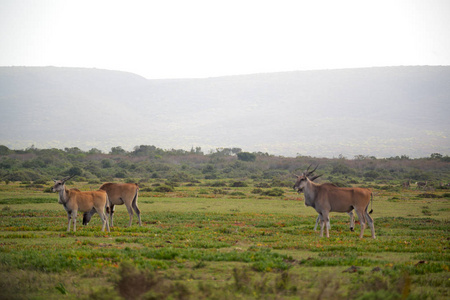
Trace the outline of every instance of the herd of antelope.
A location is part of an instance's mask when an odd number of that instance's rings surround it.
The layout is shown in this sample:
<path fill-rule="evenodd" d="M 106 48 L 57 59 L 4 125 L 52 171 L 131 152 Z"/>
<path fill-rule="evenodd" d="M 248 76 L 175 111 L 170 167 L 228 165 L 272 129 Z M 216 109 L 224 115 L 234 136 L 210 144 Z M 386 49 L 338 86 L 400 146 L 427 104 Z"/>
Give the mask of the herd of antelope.
<path fill-rule="evenodd" d="M 138 195 L 139 188 L 137 184 L 127 183 L 105 183 L 96 191 L 81 191 L 75 188 L 69 189 L 64 184 L 75 175 L 73 175 L 59 180 L 54 180 L 54 185 L 51 191 L 60 193 L 58 203 L 63 205 L 67 213 L 68 219 L 68 226 L 67 231 L 70 232 L 71 222 L 71 218 L 73 222 L 73 230 L 76 231 L 76 220 L 78 211 L 83 212 L 83 225 L 87 225 L 93 214 L 98 213 L 103 223 L 102 231 L 110 231 L 110 223 L 113 227 L 113 222 L 114 206 L 125 204 L 130 215 L 129 226 L 132 224 L 133 210 L 138 217 L 140 227 L 141 223 L 140 211 L 137 205 Z M 109 222 L 104 210 L 110 215 L 110 222 Z"/>
<path fill-rule="evenodd" d="M 334 212 L 347 213 L 350 217 L 350 230 L 354 231 L 355 221 L 353 211 L 357 214 L 361 226 L 360 237 L 362 239 L 366 224 L 370 227 L 372 238 L 376 238 L 375 233 L 374 222 L 370 215 L 372 211 L 368 212 L 368 207 L 373 201 L 373 194 L 371 190 L 366 188 L 342 188 L 330 183 L 317 184 L 313 181 L 322 175 L 314 175 L 316 169 L 309 171 L 310 165 L 302 175 L 294 175 L 297 179 L 294 186 L 294 190 L 304 194 L 305 205 L 314 208 L 318 214 L 314 230 L 320 225 L 320 236 L 323 237 L 323 231 L 329 237 L 330 224 L 329 213 Z M 76 219 L 78 210 L 83 212 L 83 225 L 87 225 L 94 214 L 98 213 L 103 223 L 102 232 L 106 229 L 108 233 L 113 225 L 114 206 L 125 204 L 129 215 L 129 222 L 128 226 L 132 226 L 133 210 L 137 215 L 140 227 L 141 223 L 140 211 L 137 205 L 139 186 L 134 183 L 105 183 L 96 191 L 80 191 L 74 188 L 68 189 L 64 184 L 74 176 L 70 176 L 60 180 L 55 180 L 51 191 L 60 193 L 58 203 L 62 204 L 67 212 L 68 220 L 68 226 L 67 231 L 69 231 L 73 220 L 73 230 L 76 231 Z M 427 187 L 427 182 L 416 182 L 418 189 Z M 409 180 L 401 185 L 405 188 L 409 188 L 411 184 Z M 109 222 L 107 215 L 109 213 Z"/>

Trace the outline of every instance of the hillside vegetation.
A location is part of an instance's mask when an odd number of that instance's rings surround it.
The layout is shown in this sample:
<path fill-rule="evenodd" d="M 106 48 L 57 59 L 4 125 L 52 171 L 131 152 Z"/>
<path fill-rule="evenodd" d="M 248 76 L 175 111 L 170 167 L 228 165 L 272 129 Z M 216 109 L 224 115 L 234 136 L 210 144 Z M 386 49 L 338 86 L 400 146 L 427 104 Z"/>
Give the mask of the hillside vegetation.
<path fill-rule="evenodd" d="M 4 146 L 0 146 L 0 179 L 6 181 L 22 181 L 45 182 L 68 175 L 77 175 L 74 180 L 97 183 L 116 180 L 139 182 L 143 187 L 148 182 L 156 181 L 175 188 L 179 182 L 195 182 L 206 179 L 215 181 L 218 186 L 236 181 L 249 182 L 256 185 L 264 183 L 268 187 L 292 186 L 293 174 L 302 172 L 310 165 L 314 166 L 319 165 L 317 172 L 324 174 L 322 180 L 345 186 L 360 184 L 369 184 L 397 186 L 409 180 L 413 183 L 417 181 L 427 181 L 427 186 L 438 188 L 442 185 L 450 182 L 450 157 L 435 153 L 426 158 L 412 159 L 404 155 L 385 159 L 359 155 L 350 159 L 343 157 L 333 159 L 302 156 L 291 158 L 272 155 L 260 152 L 248 153 L 239 148 L 222 148 L 205 155 L 199 146 L 188 151 L 172 149 L 166 150 L 147 145 L 135 146 L 134 151 L 126 151 L 119 146 L 112 148 L 108 154 L 94 148 L 88 151 L 83 151 L 78 148 L 52 149 L 38 149 L 33 147 L 25 150 L 12 150 Z"/>

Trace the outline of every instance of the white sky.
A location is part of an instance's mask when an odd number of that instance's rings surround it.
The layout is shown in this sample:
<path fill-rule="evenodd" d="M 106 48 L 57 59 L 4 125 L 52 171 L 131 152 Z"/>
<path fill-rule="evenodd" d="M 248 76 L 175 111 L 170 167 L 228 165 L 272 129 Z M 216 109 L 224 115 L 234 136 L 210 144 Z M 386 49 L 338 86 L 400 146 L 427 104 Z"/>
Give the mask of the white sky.
<path fill-rule="evenodd" d="M 99 68 L 132 72 L 148 78 L 174 78 L 203 77 L 283 71 L 405 65 L 450 65 L 450 0 L 354 0 L 316 0 L 304 1 L 226 0 L 222 1 L 206 0 L 115 1 L 11 0 L 0 0 L 0 66 L 50 66 Z"/>

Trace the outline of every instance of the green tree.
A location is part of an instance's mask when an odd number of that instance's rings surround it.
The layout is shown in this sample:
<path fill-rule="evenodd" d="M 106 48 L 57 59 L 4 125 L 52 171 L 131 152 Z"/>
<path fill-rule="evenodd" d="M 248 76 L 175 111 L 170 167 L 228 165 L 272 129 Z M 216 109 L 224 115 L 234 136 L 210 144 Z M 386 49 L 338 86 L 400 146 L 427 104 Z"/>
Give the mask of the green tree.
<path fill-rule="evenodd" d="M 11 150 L 7 147 L 3 145 L 0 145 L 0 155 L 6 155 L 10 154 Z"/>
<path fill-rule="evenodd" d="M 432 154 L 431 154 L 430 158 L 433 159 L 439 159 L 439 160 L 443 158 L 443 155 L 439 153 L 434 153 Z"/>
<path fill-rule="evenodd" d="M 126 154 L 126 151 L 120 146 L 116 146 L 118 147 L 112 147 L 110 153 L 110 154 L 115 155 L 122 155 Z"/>
<path fill-rule="evenodd" d="M 71 167 L 68 171 L 69 175 L 75 175 L 79 176 L 82 175 L 83 171 L 80 167 L 78 167 L 74 166 L 76 167 Z"/>
<path fill-rule="evenodd" d="M 241 153 L 237 153 L 238 160 L 252 162 L 256 160 L 256 155 L 252 153 L 246 152 L 239 152 Z"/>
<path fill-rule="evenodd" d="M 96 148 L 93 148 L 87 152 L 90 154 L 101 154 L 102 152 L 102 151 Z"/>

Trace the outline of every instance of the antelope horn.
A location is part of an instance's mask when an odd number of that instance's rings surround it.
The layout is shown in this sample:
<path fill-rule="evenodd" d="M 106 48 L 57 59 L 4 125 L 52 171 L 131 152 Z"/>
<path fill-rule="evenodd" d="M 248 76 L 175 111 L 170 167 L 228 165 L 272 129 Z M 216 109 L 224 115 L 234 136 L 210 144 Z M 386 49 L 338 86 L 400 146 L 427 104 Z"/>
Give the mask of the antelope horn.
<path fill-rule="evenodd" d="M 320 175 L 318 175 L 311 178 L 310 180 L 313 181 L 318 178 L 324 175 L 322 174 Z"/>
<path fill-rule="evenodd" d="M 320 165 L 318 165 L 313 169 L 315 170 L 313 170 L 309 172 L 308 173 L 309 167 L 308 168 L 306 172 L 306 176 L 312 175 L 318 167 Z"/>
<path fill-rule="evenodd" d="M 308 174 L 308 171 L 312 164 L 310 164 L 305 172 L 305 174 Z"/>
<path fill-rule="evenodd" d="M 76 174 L 72 175 L 63 179 L 62 181 L 63 183 L 67 181 L 77 175 L 74 175 Z"/>

